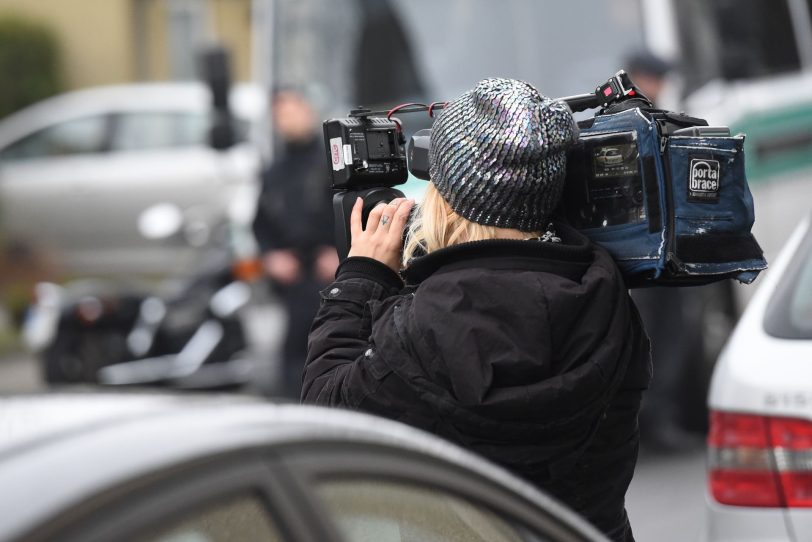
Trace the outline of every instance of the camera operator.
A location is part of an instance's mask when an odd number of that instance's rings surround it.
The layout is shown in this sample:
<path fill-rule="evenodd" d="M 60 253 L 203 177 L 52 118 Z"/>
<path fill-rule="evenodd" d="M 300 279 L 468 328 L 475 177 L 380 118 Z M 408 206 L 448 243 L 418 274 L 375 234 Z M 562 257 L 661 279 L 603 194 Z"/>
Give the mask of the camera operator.
<path fill-rule="evenodd" d="M 352 243 L 348 258 L 339 266 L 336 280 L 322 292 L 323 303 L 311 329 L 302 401 L 362 410 L 417 426 L 470 449 L 530 480 L 579 512 L 614 540 L 634 540 L 624 507 L 624 495 L 632 477 L 638 450 L 637 417 L 643 392 L 650 378 L 649 343 L 613 258 L 568 225 L 552 217 L 563 190 L 567 151 L 577 139 L 577 129 L 568 106 L 543 96 L 526 82 L 488 78 L 447 106 L 433 127 L 429 159 L 432 182 L 410 225 L 404 249 L 401 238 L 414 203 L 400 198 L 375 208 L 362 226 L 362 201 L 356 201 L 351 220 Z"/>

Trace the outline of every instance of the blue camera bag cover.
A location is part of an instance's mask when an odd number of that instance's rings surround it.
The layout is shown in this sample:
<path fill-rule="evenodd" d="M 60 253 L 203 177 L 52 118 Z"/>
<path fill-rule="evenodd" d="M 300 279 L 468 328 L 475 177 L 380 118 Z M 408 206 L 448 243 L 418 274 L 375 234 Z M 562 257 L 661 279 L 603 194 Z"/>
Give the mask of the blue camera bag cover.
<path fill-rule="evenodd" d="M 582 127 L 579 142 L 570 154 L 564 204 L 570 221 L 595 242 L 606 248 L 615 259 L 630 287 L 657 285 L 699 285 L 730 277 L 749 284 L 767 265 L 760 247 L 751 233 L 754 217 L 753 199 L 746 180 L 743 144 L 744 136 L 696 136 L 662 135 L 704 121 L 657 110 L 642 110 L 636 107 L 618 112 L 597 115 L 590 126 Z"/>

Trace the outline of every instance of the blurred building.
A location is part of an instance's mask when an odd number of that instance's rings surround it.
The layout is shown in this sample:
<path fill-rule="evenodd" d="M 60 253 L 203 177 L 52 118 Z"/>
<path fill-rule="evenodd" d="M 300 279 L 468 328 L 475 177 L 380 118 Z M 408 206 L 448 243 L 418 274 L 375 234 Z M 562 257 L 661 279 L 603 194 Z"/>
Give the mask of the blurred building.
<path fill-rule="evenodd" d="M 51 27 L 56 33 L 62 48 L 65 81 L 69 89 L 98 85 L 157 80 L 187 80 L 197 78 L 196 50 L 215 40 L 225 44 L 231 51 L 235 80 L 250 79 L 251 23 L 252 0 L 0 0 L 0 15 L 13 14 L 36 20 Z"/>

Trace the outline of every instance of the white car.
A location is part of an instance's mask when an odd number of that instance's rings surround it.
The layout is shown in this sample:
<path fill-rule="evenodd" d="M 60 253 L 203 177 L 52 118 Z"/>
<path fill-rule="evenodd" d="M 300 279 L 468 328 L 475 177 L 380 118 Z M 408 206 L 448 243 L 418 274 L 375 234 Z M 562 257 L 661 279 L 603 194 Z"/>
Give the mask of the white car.
<path fill-rule="evenodd" d="M 609 542 L 605 537 L 572 511 L 502 469 L 454 445 L 397 422 L 336 409 L 266 403 L 246 396 L 153 394 L 142 391 L 131 393 L 64 393 L 0 398 L 0 507 L 3 511 L 0 534 L 2 542 L 104 542 L 122 540 L 148 542 L 431 542 Z"/>
<path fill-rule="evenodd" d="M 207 144 L 212 116 L 210 91 L 202 82 L 119 85 L 93 88 L 59 95 L 30 106 L 0 122 L 0 231 L 5 239 L 26 245 L 71 274 L 108 273 L 176 272 L 194 261 L 194 249 L 179 239 L 158 244 L 138 234 L 137 219 L 144 210 L 158 203 L 172 203 L 183 210 L 198 239 L 235 209 L 244 210 L 256 201 L 259 184 L 258 173 L 267 132 L 267 96 L 258 85 L 236 85 L 231 91 L 230 106 L 236 121 L 238 144 L 219 152 Z"/>
<path fill-rule="evenodd" d="M 623 155 L 620 149 L 616 147 L 602 147 L 599 152 L 596 159 L 598 164 L 604 167 L 615 166 L 623 163 L 624 160 Z"/>
<path fill-rule="evenodd" d="M 709 541 L 812 541 L 812 216 L 808 215 L 790 237 L 751 301 L 720 357 L 713 376 L 708 402 L 711 413 L 708 471 L 707 516 L 703 539 Z"/>

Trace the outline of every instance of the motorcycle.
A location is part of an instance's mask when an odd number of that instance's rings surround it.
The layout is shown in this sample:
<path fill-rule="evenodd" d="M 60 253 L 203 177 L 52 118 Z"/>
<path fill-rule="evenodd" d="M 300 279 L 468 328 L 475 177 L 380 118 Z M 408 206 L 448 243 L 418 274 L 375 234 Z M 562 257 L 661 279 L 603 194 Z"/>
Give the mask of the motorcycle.
<path fill-rule="evenodd" d="M 253 368 L 253 357 L 247 341 L 242 312 L 252 300 L 252 287 L 259 275 L 259 264 L 251 260 L 235 260 L 228 225 L 205 234 L 209 240 L 203 261 L 192 275 L 182 280 L 168 278 L 157 289 L 142 285 L 90 279 L 66 284 L 40 283 L 35 288 L 35 301 L 29 310 L 23 329 L 24 342 L 40 357 L 44 379 L 51 385 L 87 383 L 115 386 L 154 385 L 185 389 L 219 389 L 240 387 L 249 382 Z M 202 239 L 200 230 L 185 222 L 181 210 L 171 204 L 158 204 L 144 211 L 139 219 L 139 232 L 145 237 L 159 241 L 192 236 L 198 245 Z"/>

